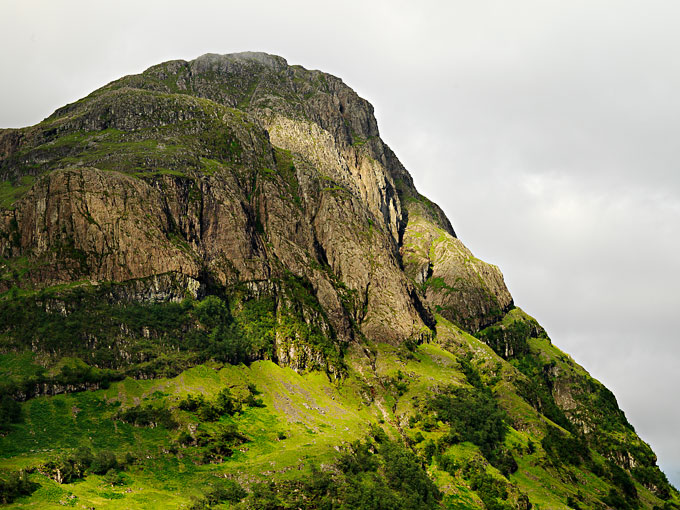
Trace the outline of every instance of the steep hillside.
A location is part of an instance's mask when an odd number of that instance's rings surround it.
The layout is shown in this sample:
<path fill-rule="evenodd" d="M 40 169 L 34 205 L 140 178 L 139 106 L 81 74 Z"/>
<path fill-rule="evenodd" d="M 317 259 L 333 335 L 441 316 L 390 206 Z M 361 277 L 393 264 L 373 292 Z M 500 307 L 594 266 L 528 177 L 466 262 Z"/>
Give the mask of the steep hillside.
<path fill-rule="evenodd" d="M 59 110 L 36 126 L 0 131 L 0 451 L 0 500 L 24 508 L 57 508 L 65 505 L 104 508 L 551 508 L 680 508 L 680 497 L 656 465 L 656 457 L 628 423 L 613 395 L 552 343 L 539 323 L 515 306 L 499 269 L 478 259 L 461 243 L 441 208 L 418 193 L 408 172 L 380 137 L 372 107 L 335 76 L 287 64 L 283 58 L 256 52 L 165 62 L 137 75 L 124 77 Z"/>

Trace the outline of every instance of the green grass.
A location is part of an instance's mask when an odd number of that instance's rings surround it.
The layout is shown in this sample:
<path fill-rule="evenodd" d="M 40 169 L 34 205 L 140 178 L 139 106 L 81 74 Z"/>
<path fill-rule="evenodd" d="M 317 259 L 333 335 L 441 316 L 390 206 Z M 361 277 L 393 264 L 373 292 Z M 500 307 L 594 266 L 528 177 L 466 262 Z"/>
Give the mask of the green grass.
<path fill-rule="evenodd" d="M 107 485 L 101 476 L 89 475 L 81 481 L 60 485 L 36 472 L 31 478 L 41 486 L 33 495 L 16 502 L 22 508 L 61 508 L 64 503 L 102 508 L 175 508 L 189 505 L 191 496 L 201 496 L 207 481 L 225 476 L 235 479 L 245 487 L 266 480 L 294 481 L 310 474 L 312 464 L 332 464 L 338 456 L 337 447 L 365 436 L 370 425 L 380 425 L 392 438 L 412 437 L 419 427 L 409 430 L 405 424 L 437 387 L 448 384 L 467 384 L 456 355 L 436 342 L 410 350 L 385 344 L 374 345 L 375 371 L 368 369 L 364 354 L 356 349 L 347 352 L 348 374 L 344 379 L 332 382 L 324 372 L 299 373 L 264 360 L 248 366 L 207 363 L 184 371 L 176 377 L 147 380 L 128 379 L 112 383 L 108 389 L 36 398 L 22 404 L 24 420 L 0 440 L 0 471 L 38 467 L 44 462 L 72 452 L 79 446 L 89 446 L 93 451 L 112 450 L 120 457 L 131 451 L 141 460 L 124 471 L 130 484 L 119 488 Z M 176 409 L 179 400 L 190 394 L 201 394 L 210 399 L 226 386 L 237 399 L 248 395 L 248 383 L 258 388 L 264 407 L 244 407 L 242 412 L 202 426 L 210 429 L 232 423 L 249 439 L 233 456 L 218 464 L 198 464 L 196 446 L 180 447 L 177 454 L 167 452 L 179 433 L 199 423 L 195 414 Z M 535 508 L 566 508 L 566 496 L 574 494 L 574 485 L 561 469 L 551 467 L 540 445 L 540 437 L 530 427 L 525 430 L 510 428 L 504 443 L 514 454 L 520 468 L 509 479 L 528 495 Z M 454 477 L 438 468 L 435 461 L 427 469 L 443 490 L 446 508 L 481 508 L 480 501 L 461 470 Z M 146 403 L 170 407 L 179 423 L 177 430 L 133 426 L 114 419 L 118 410 Z M 37 368 L 32 354 L 0 356 L 0 370 L 6 375 L 27 376 Z M 582 467 L 572 467 L 567 469 L 579 480 L 586 499 L 591 501 L 608 490 L 608 484 Z M 450 445 L 444 453 L 462 466 L 481 458 L 479 448 L 469 443 Z M 431 431 L 421 431 L 425 439 L 413 447 L 422 454 L 426 441 L 437 441 L 445 427 L 441 422 Z M 479 341 L 462 333 L 459 339 L 468 349 L 479 348 L 479 352 L 488 352 Z M 400 378 L 407 381 L 407 390 L 399 396 L 390 382 Z M 530 440 L 535 444 L 534 453 L 526 453 Z M 489 468 L 492 476 L 502 477 L 495 469 Z"/>
<path fill-rule="evenodd" d="M 14 204 L 17 201 L 31 188 L 36 178 L 31 175 L 23 175 L 17 182 L 5 181 L 0 181 L 0 208 L 5 209 L 10 209 Z"/>
<path fill-rule="evenodd" d="M 0 471 L 38 468 L 30 477 L 41 486 L 33 495 L 16 502 L 26 508 L 57 508 L 69 503 L 103 508 L 188 507 L 192 496 L 201 497 L 207 482 L 225 476 L 236 480 L 247 489 L 262 481 L 297 482 L 312 473 L 312 465 L 333 465 L 343 444 L 364 438 L 371 427 L 379 426 L 392 438 L 411 445 L 443 492 L 446 508 L 481 508 L 480 492 L 472 489 L 474 476 L 485 463 L 481 448 L 470 443 L 444 442 L 452 425 L 435 420 L 427 421 L 428 403 L 449 387 L 486 388 L 502 407 L 508 428 L 503 445 L 519 465 L 507 482 L 496 468 L 485 466 L 487 475 L 508 486 L 508 502 L 527 494 L 535 508 L 566 508 L 566 498 L 579 496 L 587 509 L 609 492 L 610 483 L 605 475 L 595 476 L 587 463 L 566 466 L 543 449 L 542 440 L 549 420 L 519 395 L 515 384 L 525 376 L 518 368 L 500 358 L 489 346 L 438 315 L 437 338 L 420 345 L 393 345 L 382 343 L 350 346 L 343 355 L 343 377 L 333 380 L 323 371 L 296 372 L 267 360 L 235 365 L 210 361 L 184 370 L 174 377 L 114 380 L 107 389 L 37 397 L 21 404 L 23 421 L 12 425 L 0 440 Z M 38 472 L 44 462 L 72 454 L 83 445 L 95 452 L 110 450 L 120 458 L 132 452 L 140 459 L 123 470 L 129 484 L 122 487 L 107 485 L 101 476 L 90 474 L 80 481 L 59 485 Z M 174 332 L 190 315 L 210 328 L 226 305 L 217 298 L 203 302 L 174 304 L 159 308 L 111 309 L 114 315 Z M 52 358 L 27 352 L 11 352 L 0 355 L 0 374 L 5 382 L 21 382 L 45 373 L 45 377 L 58 378 L 66 366 L 87 372 L 88 368 L 78 356 Z M 250 393 L 249 384 L 259 389 L 263 407 L 243 406 L 242 411 L 214 422 L 202 422 L 196 413 L 178 409 L 179 402 L 191 393 L 213 400 L 226 386 L 233 397 L 244 403 Z M 181 434 L 200 429 L 211 435 L 228 425 L 233 425 L 248 441 L 235 447 L 233 455 L 218 463 L 201 461 L 207 447 L 177 443 Z M 587 378 L 587 374 L 544 336 L 527 339 L 532 355 L 542 363 L 554 363 L 572 377 Z M 178 428 L 137 427 L 116 418 L 124 409 L 148 406 L 170 409 Z M 253 327 L 267 305 L 248 301 L 231 310 Z M 304 282 L 288 282 L 288 296 L 315 311 L 319 305 L 304 292 Z M 625 428 L 612 429 L 608 437 L 617 444 L 636 445 L 631 431 Z M 428 464 L 427 449 L 434 444 L 458 467 L 441 469 L 435 454 Z M 503 320 L 509 323 L 534 320 L 516 308 Z M 638 484 L 641 499 L 649 508 L 660 501 Z M 594 385 L 587 402 L 595 406 L 605 396 Z M 606 465 L 599 454 L 591 452 L 595 463 Z M 89 295 L 87 288 L 80 293 L 82 299 Z"/>

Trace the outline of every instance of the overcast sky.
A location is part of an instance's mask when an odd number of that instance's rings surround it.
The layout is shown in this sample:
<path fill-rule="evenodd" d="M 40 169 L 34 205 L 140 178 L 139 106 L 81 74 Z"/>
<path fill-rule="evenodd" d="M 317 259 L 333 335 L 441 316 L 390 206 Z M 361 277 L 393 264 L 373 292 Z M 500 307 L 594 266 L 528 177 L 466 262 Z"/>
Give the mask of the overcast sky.
<path fill-rule="evenodd" d="M 680 280 L 680 57 L 680 3 L 673 1 L 427 1 L 243 1 L 233 2 L 1 0 L 0 5 L 0 127 L 19 127 L 37 123 L 56 109 L 125 74 L 137 73 L 164 60 L 196 57 L 207 52 L 265 51 L 283 56 L 291 63 L 336 74 L 374 105 L 381 133 L 409 170 L 421 192 L 443 206 L 459 236 L 478 257 L 500 266 L 517 304 L 538 319 L 558 345 L 613 390 L 633 426 L 658 454 L 660 464 L 675 485 L 680 486 L 680 409 L 677 396 L 680 385 L 680 345 L 677 326 Z"/>

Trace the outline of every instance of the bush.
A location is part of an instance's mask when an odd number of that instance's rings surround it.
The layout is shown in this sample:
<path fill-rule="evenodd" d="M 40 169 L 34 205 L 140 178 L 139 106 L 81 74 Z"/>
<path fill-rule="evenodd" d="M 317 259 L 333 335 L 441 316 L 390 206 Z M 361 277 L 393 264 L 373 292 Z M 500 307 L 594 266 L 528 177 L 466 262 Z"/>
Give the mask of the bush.
<path fill-rule="evenodd" d="M 128 484 L 128 477 L 123 473 L 116 470 L 112 468 L 112 469 L 108 470 L 106 474 L 103 479 L 105 483 L 109 484 L 112 486 L 123 486 Z"/>
<path fill-rule="evenodd" d="M 588 448 L 583 439 L 576 436 L 566 434 L 557 428 L 549 425 L 546 430 L 546 434 L 542 440 L 542 445 L 548 456 L 553 462 L 574 465 L 579 465 L 591 458 Z"/>
<path fill-rule="evenodd" d="M 178 404 L 179 409 L 191 412 L 196 412 L 202 421 L 215 421 L 226 415 L 232 415 L 237 412 L 241 412 L 241 405 L 231 394 L 229 388 L 224 388 L 218 394 L 214 400 L 210 401 L 206 400 L 202 395 L 189 395 Z"/>
<path fill-rule="evenodd" d="M 566 503 L 569 508 L 573 510 L 581 510 L 581 508 L 579 504 L 577 499 L 570 495 L 567 498 L 567 499 Z"/>
<path fill-rule="evenodd" d="M 429 510 L 440 509 L 441 494 L 423 468 L 419 460 L 410 450 L 386 437 L 380 437 L 380 443 L 370 436 L 364 441 L 357 441 L 346 446 L 336 465 L 337 470 L 323 471 L 313 465 L 311 475 L 294 481 L 254 485 L 247 501 L 248 508 L 279 510 L 285 508 L 294 508 L 300 510 L 397 510 Z"/>
<path fill-rule="evenodd" d="M 22 417 L 20 405 L 12 398 L 5 393 L 0 400 L 0 430 L 8 430 L 12 424 L 20 422 Z"/>
<path fill-rule="evenodd" d="M 491 458 L 489 460 L 493 466 L 497 468 L 503 475 L 507 477 L 511 474 L 515 473 L 518 469 L 518 465 L 515 459 L 506 448 L 501 448 L 496 450 L 491 454 Z"/>
<path fill-rule="evenodd" d="M 135 406 L 118 413 L 117 419 L 138 426 L 147 426 L 152 428 L 158 426 L 162 426 L 168 429 L 173 429 L 177 428 L 178 424 L 172 415 L 169 409 L 163 407 L 159 408 L 154 408 L 149 404 L 142 406 Z"/>
<path fill-rule="evenodd" d="M 612 508 L 619 510 L 628 510 L 636 507 L 631 506 L 627 500 L 622 496 L 620 492 L 613 488 L 610 488 L 608 495 L 603 498 L 602 497 L 602 501 Z"/>
<path fill-rule="evenodd" d="M 474 474 L 470 480 L 470 486 L 480 497 L 488 510 L 509 510 L 513 507 L 503 502 L 508 499 L 508 493 L 506 485 L 503 481 L 497 479 L 483 471 Z"/>
<path fill-rule="evenodd" d="M 201 324 L 207 328 L 212 329 L 225 324 L 229 323 L 231 319 L 229 310 L 225 302 L 218 297 L 213 295 L 211 295 L 202 300 L 195 303 L 193 309 L 196 316 Z"/>
<path fill-rule="evenodd" d="M 18 498 L 23 496 L 27 496 L 33 493 L 39 486 L 38 484 L 30 481 L 28 475 L 25 471 L 17 471 L 19 472 L 14 472 L 5 477 L 0 478 L 0 503 L 5 504 L 9 504 L 13 502 Z"/>
<path fill-rule="evenodd" d="M 611 481 L 621 490 L 625 498 L 630 502 L 638 499 L 638 495 L 637 490 L 629 474 L 623 469 L 611 461 L 608 464 L 609 472 Z"/>
<path fill-rule="evenodd" d="M 445 440 L 449 445 L 462 441 L 468 441 L 476 444 L 487 458 L 492 457 L 502 444 L 505 438 L 508 428 L 504 421 L 505 413 L 498 405 L 490 393 L 476 388 L 449 387 L 440 394 L 435 396 L 428 404 L 428 408 L 435 413 L 440 420 L 450 425 L 450 430 Z"/>
<path fill-rule="evenodd" d="M 510 362 L 521 372 L 528 377 L 524 379 L 517 379 L 514 383 L 520 396 L 535 409 L 555 423 L 559 425 L 566 430 L 574 433 L 574 428 L 567 418 L 564 413 L 557 405 L 552 394 L 553 379 L 550 375 L 553 364 L 545 364 L 539 359 L 529 354 L 515 359 Z"/>
<path fill-rule="evenodd" d="M 637 466 L 631 470 L 633 475 L 643 486 L 649 489 L 662 500 L 667 500 L 671 498 L 671 488 L 665 474 L 656 466 Z"/>
<path fill-rule="evenodd" d="M 117 459 L 114 453 L 107 450 L 105 450 L 97 453 L 92 461 L 90 469 L 94 474 L 103 475 L 112 470 L 116 470 L 119 466 Z"/>
<path fill-rule="evenodd" d="M 67 457 L 56 460 L 47 462 L 42 466 L 41 471 L 47 476 L 51 478 L 60 484 L 69 483 L 82 478 L 85 476 L 85 472 L 88 467 L 76 461 L 74 457 Z"/>
<path fill-rule="evenodd" d="M 80 446 L 76 451 L 72 458 L 75 464 L 82 466 L 86 469 L 90 467 L 94 461 L 94 457 L 90 449 L 85 446 Z"/>
<path fill-rule="evenodd" d="M 212 490 L 207 493 L 206 498 L 209 504 L 217 504 L 226 501 L 231 503 L 235 503 L 240 501 L 247 496 L 247 492 L 234 480 L 226 480 L 215 484 Z"/>
<path fill-rule="evenodd" d="M 527 340 L 531 335 L 532 331 L 532 325 L 523 321 L 516 320 L 507 326 L 491 326 L 479 332 L 478 338 L 488 345 L 502 358 L 507 359 L 529 353 L 529 346 Z"/>
<path fill-rule="evenodd" d="M 471 361 L 472 357 L 470 353 L 463 358 L 459 358 L 459 364 L 462 372 L 465 374 L 469 384 L 476 388 L 482 389 L 483 385 L 480 374 L 477 369 L 472 365 Z"/>
<path fill-rule="evenodd" d="M 196 435 L 195 440 L 196 446 L 200 447 L 204 449 L 203 453 L 204 461 L 220 461 L 227 457 L 232 457 L 234 448 L 244 443 L 249 441 L 249 438 L 241 433 L 234 424 L 221 426 L 216 429 L 209 432 L 199 429 Z"/>

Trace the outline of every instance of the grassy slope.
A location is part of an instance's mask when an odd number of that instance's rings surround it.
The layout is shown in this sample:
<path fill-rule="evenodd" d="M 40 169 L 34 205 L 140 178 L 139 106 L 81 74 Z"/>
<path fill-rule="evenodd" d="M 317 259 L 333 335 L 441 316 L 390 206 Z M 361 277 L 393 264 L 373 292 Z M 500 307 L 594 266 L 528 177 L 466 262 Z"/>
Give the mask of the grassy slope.
<path fill-rule="evenodd" d="M 477 339 L 440 319 L 440 343 L 423 344 L 414 352 L 384 344 L 374 345 L 370 354 L 357 349 L 348 353 L 349 377 L 333 383 L 321 372 L 300 374 L 264 360 L 247 366 L 199 365 L 171 379 L 139 380 L 125 379 L 104 390 L 36 398 L 22 404 L 24 421 L 0 440 L 0 469 L 12 470 L 36 466 L 85 444 L 96 452 L 107 448 L 121 456 L 130 451 L 142 459 L 126 470 L 128 485 L 114 488 L 97 475 L 88 475 L 84 480 L 61 485 L 36 472 L 31 478 L 42 486 L 32 496 L 18 500 L 13 508 L 60 508 L 65 504 L 101 508 L 178 508 L 190 506 L 191 496 L 200 496 L 215 476 L 233 477 L 245 487 L 270 478 L 293 479 L 309 472 L 312 463 L 331 464 L 337 454 L 336 446 L 365 436 L 370 424 L 379 424 L 392 436 L 414 437 L 419 431 L 426 439 L 412 446 L 421 453 L 427 440 L 442 436 L 447 427 L 440 423 L 430 431 L 409 427 L 408 420 L 436 386 L 466 383 L 457 358 L 468 351 L 486 382 L 496 381 L 496 391 L 513 421 L 523 424 L 523 431 L 512 429 L 505 440 L 518 462 L 519 469 L 509 480 L 528 495 L 535 508 L 552 509 L 566 508 L 565 499 L 579 487 L 586 502 L 607 493 L 609 485 L 585 470 L 574 466 L 558 470 L 550 465 L 540 445 L 539 415 L 522 400 L 512 397 L 506 375 L 514 370 Z M 199 421 L 194 414 L 174 409 L 181 425 L 178 431 L 133 426 L 110 418 L 121 408 L 160 400 L 172 407 L 188 393 L 200 393 L 210 398 L 227 385 L 236 396 L 251 382 L 260 390 L 265 407 L 247 407 L 234 417 L 222 417 L 223 423 L 234 422 L 251 440 L 222 464 L 195 464 L 189 447 L 180 448 L 177 456 L 167 451 L 177 434 Z M 428 469 L 443 491 L 447 508 L 478 508 L 483 506 L 462 476 L 453 477 L 432 462 Z M 477 446 L 465 443 L 450 447 L 446 453 L 463 463 L 480 456 Z M 27 365 L 26 360 L 5 354 L 0 365 L 5 376 Z M 659 502 L 639 485 L 642 500 L 650 504 Z M 530 439 L 537 446 L 533 454 L 526 453 Z M 503 476 L 489 465 L 487 471 L 497 477 Z"/>

